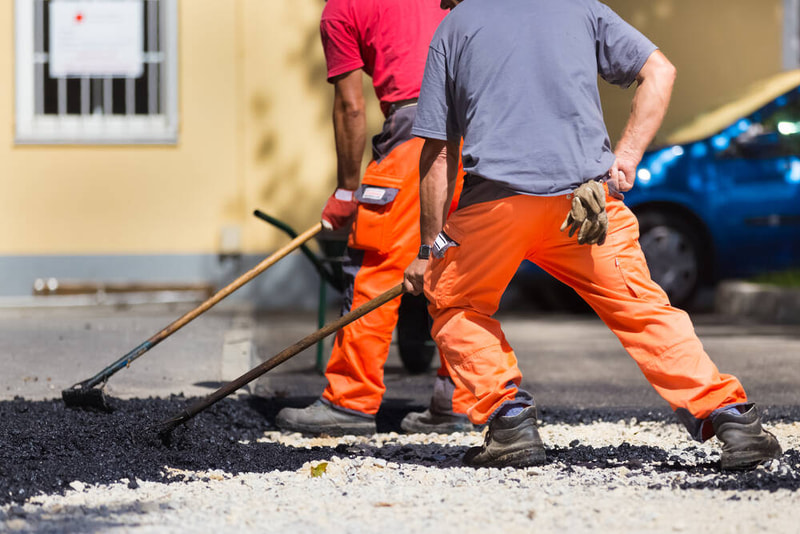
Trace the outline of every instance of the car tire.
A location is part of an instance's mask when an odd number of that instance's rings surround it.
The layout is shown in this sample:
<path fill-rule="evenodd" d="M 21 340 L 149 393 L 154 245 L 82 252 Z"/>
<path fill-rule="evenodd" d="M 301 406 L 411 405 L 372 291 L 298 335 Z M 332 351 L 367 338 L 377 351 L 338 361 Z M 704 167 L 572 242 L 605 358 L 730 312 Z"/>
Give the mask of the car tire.
<path fill-rule="evenodd" d="M 702 241 L 698 237 L 698 229 L 692 227 L 681 215 L 654 211 L 648 211 L 637 215 L 639 221 L 640 235 L 639 242 L 646 258 L 652 279 L 662 287 L 668 295 L 672 304 L 678 307 L 687 307 L 692 301 L 702 281 L 706 263 Z"/>
<path fill-rule="evenodd" d="M 546 282 L 541 284 L 540 290 L 542 298 L 546 303 L 549 310 L 557 312 L 564 312 L 574 314 L 586 314 L 593 313 L 592 309 L 572 288 L 556 279 L 552 278 Z"/>
<path fill-rule="evenodd" d="M 424 295 L 418 295 L 404 294 L 401 299 L 397 325 L 397 341 L 399 355 L 405 369 L 411 374 L 418 374 L 426 372 L 430 367 L 436 350 L 436 346 L 430 335 L 430 320 L 427 308 L 427 302 Z"/>

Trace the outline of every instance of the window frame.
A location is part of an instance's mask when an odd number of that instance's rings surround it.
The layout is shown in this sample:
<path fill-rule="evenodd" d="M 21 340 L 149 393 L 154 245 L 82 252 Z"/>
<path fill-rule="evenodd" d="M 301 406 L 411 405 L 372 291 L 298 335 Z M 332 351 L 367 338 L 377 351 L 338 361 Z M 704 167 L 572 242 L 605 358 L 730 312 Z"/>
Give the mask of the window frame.
<path fill-rule="evenodd" d="M 179 135 L 178 82 L 178 11 L 177 0 L 159 0 L 161 18 L 159 31 L 163 44 L 163 67 L 158 89 L 162 104 L 162 113 L 150 115 L 127 114 L 123 115 L 85 114 L 36 114 L 36 49 L 35 45 L 36 27 L 40 23 L 44 32 L 43 21 L 36 20 L 35 0 L 15 0 L 14 34 L 15 56 L 15 144 L 124 144 L 177 144 Z M 93 78 L 78 78 L 92 83 Z"/>

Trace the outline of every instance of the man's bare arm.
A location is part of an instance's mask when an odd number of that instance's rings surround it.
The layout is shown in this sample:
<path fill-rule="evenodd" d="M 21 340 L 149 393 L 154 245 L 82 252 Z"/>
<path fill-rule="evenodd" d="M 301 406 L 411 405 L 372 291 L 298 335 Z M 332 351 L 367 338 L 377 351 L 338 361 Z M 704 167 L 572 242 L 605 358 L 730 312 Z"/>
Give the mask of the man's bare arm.
<path fill-rule="evenodd" d="M 324 207 L 320 218 L 324 229 L 331 231 L 338 230 L 347 230 L 357 214 L 357 204 L 354 194 L 360 183 L 361 164 L 365 147 L 366 133 L 366 124 L 365 105 L 362 86 L 362 75 L 360 69 L 333 78 L 334 88 L 333 121 L 337 159 L 337 188 L 327 201 Z"/>
<path fill-rule="evenodd" d="M 355 190 L 360 182 L 361 165 L 365 147 L 366 137 L 366 118 L 365 103 L 362 85 L 362 71 L 359 69 L 333 78 L 334 92 L 333 120 L 337 157 L 337 188 Z"/>
<path fill-rule="evenodd" d="M 634 185 L 636 168 L 645 152 L 661 125 L 668 107 L 676 74 L 676 70 L 663 53 L 657 50 L 647 60 L 637 76 L 637 87 L 633 98 L 630 116 L 615 150 L 616 160 L 610 171 L 611 184 L 619 191 L 629 191 Z"/>
<path fill-rule="evenodd" d="M 420 156 L 420 232 L 421 244 L 432 245 L 436 237 L 444 225 L 447 207 L 452 197 L 456 179 L 458 164 L 458 144 L 449 143 L 445 141 L 433 139 L 426 139 Z M 416 258 L 406 270 L 404 280 L 405 291 L 418 295 L 423 290 L 424 276 L 429 260 Z"/>
<path fill-rule="evenodd" d="M 431 245 L 443 227 L 449 202 L 452 198 L 455 182 L 455 172 L 457 172 L 457 158 L 455 162 L 455 169 L 452 165 L 453 149 L 451 145 L 445 141 L 433 139 L 426 139 L 421 152 L 420 159 L 420 233 L 421 243 Z"/>

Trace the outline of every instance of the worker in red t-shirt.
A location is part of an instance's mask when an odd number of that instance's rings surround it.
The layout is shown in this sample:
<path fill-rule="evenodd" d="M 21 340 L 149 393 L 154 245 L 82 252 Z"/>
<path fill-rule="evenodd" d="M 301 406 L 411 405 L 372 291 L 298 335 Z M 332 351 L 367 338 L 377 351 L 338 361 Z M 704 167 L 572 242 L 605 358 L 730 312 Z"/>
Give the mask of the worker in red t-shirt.
<path fill-rule="evenodd" d="M 323 10 L 320 28 L 328 71 L 328 81 L 334 85 L 333 123 L 337 156 L 337 188 L 325 205 L 321 218 L 324 227 L 331 231 L 350 229 L 348 244 L 348 261 L 343 268 L 349 285 L 345 291 L 344 313 L 361 305 L 402 281 L 404 269 L 420 251 L 419 233 L 419 158 L 423 141 L 410 135 L 430 40 L 446 12 L 430 0 L 329 0 Z M 338 331 L 326 372 L 328 384 L 320 400 L 303 409 L 285 408 L 277 416 L 276 423 L 280 429 L 315 434 L 375 434 L 375 417 L 384 394 L 383 368 L 387 358 L 400 302 L 399 297 Z M 465 431 L 474 428 L 464 414 L 475 398 L 465 390 L 456 388 L 442 359 L 430 406 L 425 412 L 408 414 L 400 424 L 406 432 L 444 432 Z M 370 75 L 385 118 L 382 131 L 373 138 L 373 158 L 360 181 L 360 172 L 366 137 L 365 103 L 362 88 L 362 73 Z"/>

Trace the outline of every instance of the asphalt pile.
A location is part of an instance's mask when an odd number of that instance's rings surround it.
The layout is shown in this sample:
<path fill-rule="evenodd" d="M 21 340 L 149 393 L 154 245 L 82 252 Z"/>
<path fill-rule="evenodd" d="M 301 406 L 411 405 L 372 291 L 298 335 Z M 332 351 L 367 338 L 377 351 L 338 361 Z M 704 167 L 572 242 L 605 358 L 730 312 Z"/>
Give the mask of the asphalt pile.
<path fill-rule="evenodd" d="M 294 470 L 307 461 L 329 457 L 334 451 L 319 449 L 297 449 L 273 443 L 255 443 L 269 425 L 256 404 L 235 400 L 224 400 L 173 431 L 169 443 L 164 442 L 153 427 L 186 408 L 193 399 L 175 397 L 168 399 L 113 400 L 114 412 L 104 413 L 66 408 L 61 400 L 43 401 L 27 401 L 19 398 L 0 403 L 0 499 L 0 503 L 21 502 L 38 493 L 63 493 L 76 481 L 86 484 L 107 484 L 126 478 L 135 486 L 137 480 L 172 482 L 184 480 L 181 476 L 174 476 L 165 471 L 165 466 L 187 470 L 201 471 L 220 469 L 230 473 Z"/>
<path fill-rule="evenodd" d="M 195 399 L 174 397 L 167 399 L 113 400 L 114 412 L 102 413 L 66 408 L 61 400 L 29 401 L 20 398 L 0 403 L 0 505 L 22 503 L 36 494 L 61 495 L 76 484 L 97 485 L 129 480 L 128 487 L 135 491 L 140 480 L 167 483 L 184 482 L 186 477 L 174 470 L 201 472 L 220 470 L 232 474 L 295 471 L 309 462 L 329 460 L 333 457 L 371 457 L 389 462 L 435 466 L 444 458 L 455 464 L 467 447 L 459 444 L 418 445 L 407 443 L 400 445 L 383 444 L 367 449 L 345 445 L 296 447 L 263 439 L 265 432 L 275 430 L 270 423 L 283 402 L 259 397 L 225 399 L 174 430 L 168 443 L 158 437 L 157 424 L 188 407 Z M 579 467 L 595 470 L 626 468 L 634 473 L 649 470 L 657 473 L 684 472 L 687 476 L 672 489 L 769 490 L 800 488 L 800 452 L 792 448 L 786 450 L 780 468 L 739 473 L 720 473 L 718 459 L 691 445 L 676 455 L 669 442 L 664 447 L 645 445 L 589 446 L 576 439 L 567 446 L 550 446 L 547 451 L 549 467 L 569 474 Z M 673 414 L 655 410 L 581 410 L 553 408 L 540 410 L 543 424 L 583 425 L 601 421 L 612 422 L 627 418 L 639 421 L 669 421 Z M 379 414 L 378 429 L 382 432 L 393 432 L 406 410 L 389 409 Z M 797 409 L 769 412 L 767 419 L 785 422 L 798 422 Z"/>

